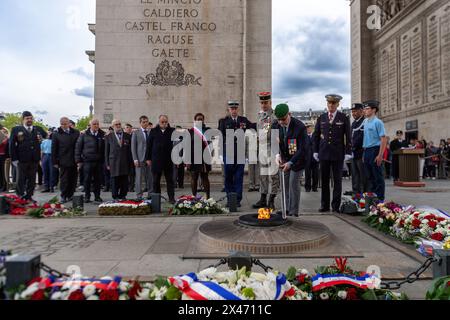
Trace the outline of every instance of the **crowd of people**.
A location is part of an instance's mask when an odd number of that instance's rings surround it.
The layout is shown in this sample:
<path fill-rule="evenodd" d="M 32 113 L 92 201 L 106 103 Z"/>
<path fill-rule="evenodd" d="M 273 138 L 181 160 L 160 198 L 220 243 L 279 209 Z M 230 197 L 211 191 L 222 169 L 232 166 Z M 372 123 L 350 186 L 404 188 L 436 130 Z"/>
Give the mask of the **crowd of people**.
<path fill-rule="evenodd" d="M 321 212 L 340 211 L 342 192 L 342 181 L 347 175 L 352 177 L 352 194 L 368 192 L 374 192 L 383 201 L 385 197 L 385 179 L 391 177 L 395 180 L 399 177 L 399 161 L 394 152 L 402 148 L 414 148 L 427 150 L 422 160 L 423 177 L 446 178 L 450 148 L 450 139 L 441 141 L 439 146 L 420 140 L 405 141 L 403 132 L 399 131 L 391 142 L 386 135 L 383 122 L 376 116 L 381 106 L 378 101 L 368 101 L 351 105 L 353 122 L 343 113 L 338 110 L 342 97 L 334 94 L 326 95 L 328 112 L 324 113 L 315 124 L 305 124 L 292 116 L 288 104 L 280 104 L 273 109 L 271 93 L 263 92 L 259 94 L 260 110 L 255 124 L 239 114 L 239 101 L 228 101 L 227 116 L 221 119 L 215 132 L 220 134 L 221 159 L 226 197 L 229 207 L 232 194 L 237 196 L 237 207 L 242 206 L 245 165 L 248 165 L 249 191 L 260 191 L 260 198 L 253 208 L 277 208 L 276 200 L 281 188 L 285 189 L 287 214 L 296 216 L 300 213 L 301 181 L 304 176 L 306 192 L 318 192 L 321 186 Z M 99 119 L 92 119 L 87 129 L 80 132 L 75 127 L 75 123 L 66 117 L 60 118 L 60 127 L 47 130 L 35 125 L 32 113 L 27 111 L 22 114 L 23 124 L 12 129 L 10 134 L 6 128 L 0 128 L 0 192 L 10 190 L 10 171 L 17 195 L 32 202 L 37 179 L 44 193 L 53 193 L 58 185 L 62 203 L 71 202 L 79 184 L 86 202 L 102 203 L 101 192 L 111 192 L 114 200 L 125 200 L 130 192 L 136 192 L 137 199 L 151 198 L 152 194 L 162 194 L 161 181 L 164 175 L 167 188 L 168 201 L 175 204 L 175 188 L 183 188 L 186 170 L 190 175 L 192 195 L 196 195 L 203 190 L 208 198 L 212 197 L 209 176 L 215 151 L 212 147 L 214 138 L 209 133 L 212 129 L 206 126 L 205 114 L 199 113 L 194 115 L 192 128 L 171 127 L 168 116 L 161 114 L 155 127 L 146 116 L 139 117 L 139 129 L 115 119 L 108 130 L 101 130 Z M 246 132 L 253 130 L 257 140 L 249 141 Z M 239 139 L 239 133 L 244 133 L 244 140 Z M 329 186 L 333 181 L 333 193 Z"/>

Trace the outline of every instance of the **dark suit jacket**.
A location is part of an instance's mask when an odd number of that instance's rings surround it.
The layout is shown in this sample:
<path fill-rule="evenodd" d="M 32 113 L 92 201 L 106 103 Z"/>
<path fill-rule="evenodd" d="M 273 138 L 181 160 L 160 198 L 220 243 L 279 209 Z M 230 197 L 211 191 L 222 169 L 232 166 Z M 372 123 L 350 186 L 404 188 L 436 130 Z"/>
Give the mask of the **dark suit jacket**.
<path fill-rule="evenodd" d="M 127 176 L 130 172 L 133 164 L 131 150 L 131 136 L 124 131 L 121 146 L 114 132 L 105 137 L 105 157 L 106 165 L 110 167 L 111 177 Z"/>
<path fill-rule="evenodd" d="M 159 125 L 150 131 L 149 137 L 147 141 L 147 154 L 146 159 L 152 161 L 152 173 L 161 173 L 165 168 L 172 167 L 173 164 L 171 156 L 173 148 L 172 134 L 174 133 L 175 129 L 169 126 L 163 133 Z"/>
<path fill-rule="evenodd" d="M 11 132 L 9 145 L 9 149 L 11 157 L 11 161 L 18 161 L 22 163 L 37 162 L 41 161 L 41 150 L 40 146 L 41 142 L 38 138 L 38 134 L 43 139 L 47 138 L 47 133 L 41 128 L 34 125 L 33 130 L 30 134 L 24 126 L 18 126 L 13 128 Z"/>
<path fill-rule="evenodd" d="M 352 149 L 354 157 L 354 159 L 358 160 L 363 158 L 364 148 L 363 150 L 364 132 L 364 117 L 360 118 L 362 119 L 357 120 L 352 123 Z"/>
<path fill-rule="evenodd" d="M 280 150 L 280 154 L 283 162 L 293 162 L 292 170 L 296 172 L 305 169 L 307 163 L 307 159 L 310 152 L 309 149 L 308 142 L 309 138 L 307 134 L 307 130 L 305 125 L 299 120 L 292 117 L 287 131 L 287 135 L 283 137 L 282 129 L 281 125 L 277 122 L 273 124 L 273 129 L 279 129 L 280 145 L 279 143 Z M 296 146 L 297 151 L 293 154 L 290 153 L 289 147 L 289 143 L 297 145 Z"/>
<path fill-rule="evenodd" d="M 227 144 L 234 144 L 234 163 L 237 164 L 237 158 L 238 154 L 237 149 L 237 138 L 233 139 L 235 141 L 227 141 L 227 130 L 233 130 L 235 131 L 241 129 L 245 131 L 248 129 L 257 129 L 257 123 L 251 123 L 246 117 L 238 116 L 236 122 L 234 122 L 231 116 L 229 116 L 219 122 L 219 128 L 217 128 L 221 131 L 223 138 L 223 152 L 224 158 L 226 155 Z"/>
<path fill-rule="evenodd" d="M 52 159 L 53 165 L 57 165 L 63 167 L 72 167 L 76 166 L 75 157 L 75 150 L 77 141 L 80 135 L 79 131 L 71 128 L 69 131 L 69 134 L 65 133 L 60 127 L 57 132 L 52 135 Z"/>
<path fill-rule="evenodd" d="M 332 124 L 329 123 L 328 112 L 320 116 L 316 124 L 314 135 L 314 153 L 318 153 L 320 161 L 343 161 L 346 155 L 352 155 L 352 149 L 351 138 L 352 140 L 350 121 L 348 117 L 343 113 L 338 111 Z"/>

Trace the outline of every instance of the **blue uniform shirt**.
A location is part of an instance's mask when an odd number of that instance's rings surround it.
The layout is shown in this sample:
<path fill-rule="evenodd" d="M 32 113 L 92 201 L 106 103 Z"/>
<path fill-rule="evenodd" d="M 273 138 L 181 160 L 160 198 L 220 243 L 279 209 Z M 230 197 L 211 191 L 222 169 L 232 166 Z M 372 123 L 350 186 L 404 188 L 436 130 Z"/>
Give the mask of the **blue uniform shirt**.
<path fill-rule="evenodd" d="M 41 152 L 44 154 L 51 154 L 52 146 L 52 140 L 50 139 L 45 139 L 41 144 Z"/>
<path fill-rule="evenodd" d="M 381 144 L 381 138 L 385 136 L 385 128 L 384 124 L 379 118 L 375 117 L 372 119 L 366 119 L 364 123 L 364 139 L 363 148 L 365 149 L 380 146 Z"/>

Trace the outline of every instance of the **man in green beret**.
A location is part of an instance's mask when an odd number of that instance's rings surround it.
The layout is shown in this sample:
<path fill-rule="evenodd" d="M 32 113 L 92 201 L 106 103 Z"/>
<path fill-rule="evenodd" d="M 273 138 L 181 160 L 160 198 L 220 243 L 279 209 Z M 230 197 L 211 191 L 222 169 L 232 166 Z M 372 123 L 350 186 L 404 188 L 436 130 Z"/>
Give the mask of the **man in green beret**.
<path fill-rule="evenodd" d="M 285 176 L 286 204 L 288 215 L 295 216 L 299 215 L 301 189 L 300 179 L 305 168 L 308 154 L 309 153 L 307 139 L 308 139 L 306 126 L 299 120 L 292 117 L 289 108 L 288 104 L 279 104 L 276 108 L 274 112 L 278 122 L 273 125 L 273 129 L 279 130 L 279 146 L 280 152 L 277 156 L 277 162 L 282 172 Z"/>

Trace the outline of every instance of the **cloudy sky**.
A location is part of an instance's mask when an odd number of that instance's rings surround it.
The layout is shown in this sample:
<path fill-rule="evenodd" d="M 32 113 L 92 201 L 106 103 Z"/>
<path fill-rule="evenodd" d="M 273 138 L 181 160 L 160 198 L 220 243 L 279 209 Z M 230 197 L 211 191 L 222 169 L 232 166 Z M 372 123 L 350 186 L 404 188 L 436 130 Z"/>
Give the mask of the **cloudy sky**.
<path fill-rule="evenodd" d="M 54 126 L 61 115 L 68 115 L 75 119 L 88 114 L 93 90 L 94 65 L 88 61 L 85 50 L 94 49 L 96 39 L 87 29 L 87 23 L 95 22 L 95 0 L 0 0 L 0 111 L 15 112 L 28 109 Z M 349 19 L 349 8 L 347 0 L 273 0 L 273 89 L 276 102 L 289 102 L 292 107 L 298 110 L 324 108 L 324 94 L 332 92 L 341 93 L 350 102 Z"/>

